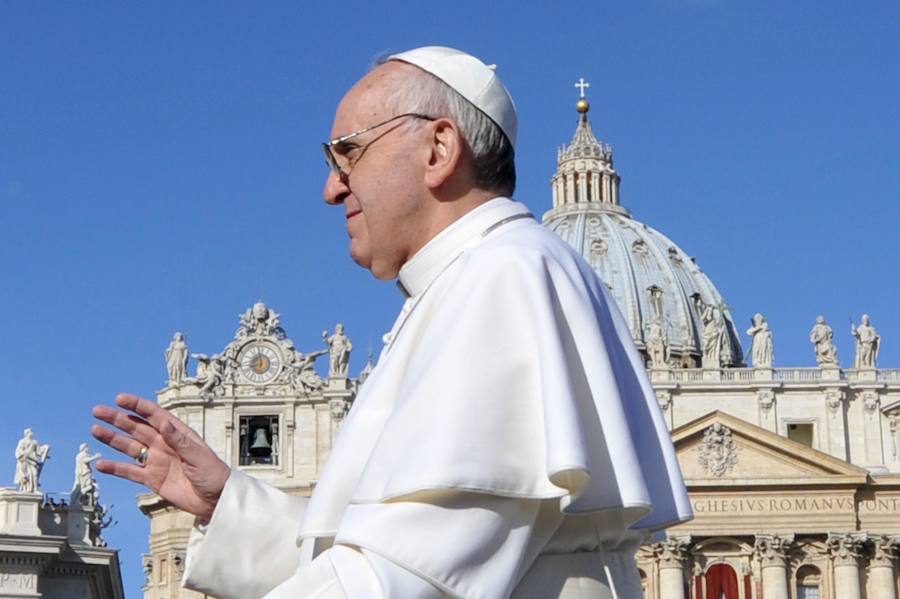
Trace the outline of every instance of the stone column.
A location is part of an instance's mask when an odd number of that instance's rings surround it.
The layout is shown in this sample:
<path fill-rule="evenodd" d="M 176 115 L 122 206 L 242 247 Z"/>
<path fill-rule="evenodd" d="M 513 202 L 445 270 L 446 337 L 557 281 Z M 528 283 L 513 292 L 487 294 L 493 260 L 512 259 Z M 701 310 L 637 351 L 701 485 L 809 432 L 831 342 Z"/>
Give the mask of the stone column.
<path fill-rule="evenodd" d="M 859 572 L 859 558 L 867 538 L 867 534 L 855 533 L 829 533 L 826 546 L 833 561 L 834 570 L 835 592 L 834 596 L 843 599 L 861 599 L 861 590 Z"/>
<path fill-rule="evenodd" d="M 755 538 L 754 550 L 760 563 L 763 590 L 762 594 L 765 599 L 790 599 L 787 571 L 787 561 L 790 548 L 794 541 L 794 535 L 775 535 L 757 534 Z"/>
<path fill-rule="evenodd" d="M 665 541 L 654 545 L 654 552 L 659 562 L 659 597 L 667 599 L 686 599 L 684 591 L 684 567 L 691 541 L 690 535 L 682 537 L 667 537 Z"/>
<path fill-rule="evenodd" d="M 827 451 L 832 455 L 845 461 L 849 461 L 849 455 L 847 447 L 845 412 L 846 394 L 844 390 L 839 388 L 829 388 L 824 391 L 825 401 L 829 414 L 824 425 L 827 431 Z"/>
<path fill-rule="evenodd" d="M 900 536 L 893 536 L 881 535 L 872 538 L 872 550 L 868 574 L 872 596 L 881 599 L 897 599 L 894 572 L 894 568 L 900 543 Z"/>

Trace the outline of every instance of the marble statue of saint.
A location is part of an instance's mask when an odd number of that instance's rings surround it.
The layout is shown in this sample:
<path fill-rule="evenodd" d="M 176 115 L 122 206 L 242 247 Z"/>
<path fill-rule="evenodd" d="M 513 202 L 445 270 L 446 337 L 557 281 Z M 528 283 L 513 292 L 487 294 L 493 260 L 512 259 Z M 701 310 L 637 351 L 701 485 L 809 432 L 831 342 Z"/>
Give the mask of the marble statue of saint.
<path fill-rule="evenodd" d="M 650 361 L 651 368 L 666 368 L 669 357 L 669 351 L 667 334 L 665 326 L 660 318 L 655 318 L 649 325 L 646 343 L 647 351 Z"/>
<path fill-rule="evenodd" d="M 329 378 L 346 378 L 348 373 L 350 353 L 352 349 L 352 345 L 349 339 L 344 333 L 344 327 L 342 323 L 336 324 L 334 334 L 329 336 L 327 330 L 323 332 L 323 340 L 330 349 L 329 374 Z"/>
<path fill-rule="evenodd" d="M 734 364 L 734 357 L 728 333 L 728 325 L 724 315 L 724 306 L 719 306 L 715 311 L 717 326 L 720 357 L 720 364 L 723 366 L 729 366 Z"/>
<path fill-rule="evenodd" d="M 176 332 L 172 340 L 165 351 L 166 364 L 170 385 L 177 386 L 181 384 L 186 377 L 188 358 L 188 348 L 181 332 Z"/>
<path fill-rule="evenodd" d="M 870 323 L 869 315 L 863 314 L 861 318 L 861 323 L 857 327 L 851 320 L 851 333 L 856 339 L 855 369 L 872 369 L 876 367 L 876 362 L 880 346 L 881 339 L 876 330 Z"/>
<path fill-rule="evenodd" d="M 79 451 L 75 459 L 75 478 L 72 492 L 73 502 L 78 499 L 89 505 L 96 505 L 99 493 L 99 487 L 93 475 L 91 463 L 101 457 L 100 452 L 90 456 L 88 443 L 81 443 L 79 447 Z"/>
<path fill-rule="evenodd" d="M 747 334 L 752 337 L 752 356 L 753 366 L 757 368 L 771 368 L 773 361 L 773 349 L 772 332 L 765 318 L 762 314 L 758 313 L 753 316 L 751 327 L 747 330 Z"/>
<path fill-rule="evenodd" d="M 835 368 L 838 364 L 838 360 L 837 351 L 833 339 L 833 330 L 826 322 L 824 316 L 820 315 L 816 317 L 816 323 L 810 332 L 810 340 L 814 345 L 817 364 L 823 367 L 830 366 Z"/>
<path fill-rule="evenodd" d="M 18 442 L 15 452 L 16 462 L 15 482 L 19 491 L 25 493 L 37 493 L 39 488 L 39 478 L 43 465 L 49 457 L 49 444 L 41 445 L 34 439 L 32 429 L 26 428 L 22 439 Z"/>
<path fill-rule="evenodd" d="M 702 368 L 720 368 L 722 363 L 721 359 L 722 339 L 722 326 L 719 318 L 717 314 L 718 310 L 714 306 L 707 304 L 698 295 L 694 298 L 703 324 L 702 339 L 703 346 L 702 363 Z"/>

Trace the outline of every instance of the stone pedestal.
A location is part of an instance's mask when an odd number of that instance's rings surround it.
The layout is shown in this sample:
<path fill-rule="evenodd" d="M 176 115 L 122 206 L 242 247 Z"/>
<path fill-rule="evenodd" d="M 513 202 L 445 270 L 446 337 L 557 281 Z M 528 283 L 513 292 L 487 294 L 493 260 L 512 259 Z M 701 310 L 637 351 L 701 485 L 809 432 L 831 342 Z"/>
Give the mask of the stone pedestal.
<path fill-rule="evenodd" d="M 856 381 L 863 382 L 877 382 L 877 371 L 873 368 L 869 369 L 857 369 L 855 377 Z"/>
<path fill-rule="evenodd" d="M 761 381 L 766 382 L 773 381 L 774 377 L 774 370 L 770 367 L 754 367 L 753 377 L 754 381 Z"/>
<path fill-rule="evenodd" d="M 327 379 L 326 388 L 329 391 L 346 391 L 350 389 L 350 380 L 345 377 L 335 377 Z"/>
<path fill-rule="evenodd" d="M 821 374 L 822 380 L 829 381 L 839 381 L 841 377 L 841 371 L 839 367 L 833 366 L 823 366 L 821 369 Z"/>
<path fill-rule="evenodd" d="M 859 559 L 863 546 L 867 539 L 866 534 L 830 534 L 826 542 L 827 547 L 833 560 L 834 570 L 835 597 L 843 599 L 861 599 L 862 595 L 860 582 Z"/>
<path fill-rule="evenodd" d="M 15 535 L 40 535 L 41 531 L 38 520 L 43 497 L 41 493 L 22 493 L 10 488 L 2 488 L 0 492 L 0 533 Z"/>
<path fill-rule="evenodd" d="M 702 374 L 702 380 L 705 382 L 721 382 L 721 373 L 720 369 L 716 368 L 717 369 L 704 368 Z"/>

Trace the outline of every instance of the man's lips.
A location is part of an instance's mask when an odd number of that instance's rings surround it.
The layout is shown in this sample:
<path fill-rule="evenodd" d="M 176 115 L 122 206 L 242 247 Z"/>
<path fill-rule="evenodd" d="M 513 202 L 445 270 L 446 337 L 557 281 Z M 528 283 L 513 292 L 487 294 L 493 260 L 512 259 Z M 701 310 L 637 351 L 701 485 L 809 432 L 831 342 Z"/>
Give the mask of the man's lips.
<path fill-rule="evenodd" d="M 346 215 L 346 220 L 349 220 L 348 221 L 353 217 L 363 212 L 359 209 L 356 210 L 353 210 L 347 211 Z"/>

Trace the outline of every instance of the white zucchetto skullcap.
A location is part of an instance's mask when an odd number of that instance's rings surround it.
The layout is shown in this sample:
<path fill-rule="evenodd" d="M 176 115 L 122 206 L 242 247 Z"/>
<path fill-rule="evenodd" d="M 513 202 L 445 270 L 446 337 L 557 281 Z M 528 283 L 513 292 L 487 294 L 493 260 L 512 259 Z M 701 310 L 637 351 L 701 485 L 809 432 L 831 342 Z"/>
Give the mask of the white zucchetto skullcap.
<path fill-rule="evenodd" d="M 495 72 L 496 65 L 486 65 L 476 57 L 456 49 L 439 46 L 427 46 L 392 55 L 388 59 L 404 62 L 414 65 L 437 77 L 461 95 L 499 126 L 514 148 L 517 131 L 517 118 L 515 106 L 509 93 Z"/>

